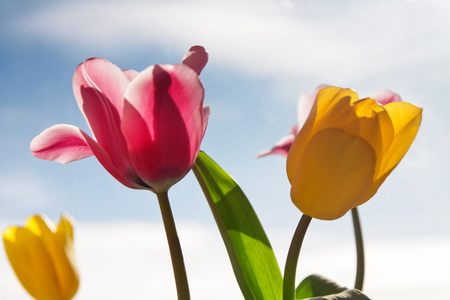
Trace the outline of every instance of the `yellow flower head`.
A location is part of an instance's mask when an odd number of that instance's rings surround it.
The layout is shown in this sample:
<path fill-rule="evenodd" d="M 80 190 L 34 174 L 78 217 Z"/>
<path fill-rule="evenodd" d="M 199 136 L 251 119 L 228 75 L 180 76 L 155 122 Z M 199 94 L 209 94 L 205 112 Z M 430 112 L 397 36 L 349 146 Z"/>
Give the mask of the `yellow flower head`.
<path fill-rule="evenodd" d="M 46 217 L 37 215 L 30 218 L 24 227 L 10 227 L 4 232 L 3 237 L 6 253 L 13 268 L 20 282 L 30 295 L 39 300 L 69 300 L 76 294 L 79 283 L 79 278 L 73 248 L 73 230 L 70 218 L 66 215 L 62 215 L 59 225 L 57 227 Z"/>
<path fill-rule="evenodd" d="M 287 158 L 287 173 L 291 186 L 291 200 L 304 213 L 312 217 L 325 220 L 333 220 L 341 217 L 349 210 L 366 202 L 374 195 L 380 186 L 406 153 L 415 138 L 421 122 L 422 109 L 405 102 L 393 102 L 383 106 L 370 98 L 360 99 L 354 90 L 329 87 L 320 90 L 307 120 L 292 145 Z"/>

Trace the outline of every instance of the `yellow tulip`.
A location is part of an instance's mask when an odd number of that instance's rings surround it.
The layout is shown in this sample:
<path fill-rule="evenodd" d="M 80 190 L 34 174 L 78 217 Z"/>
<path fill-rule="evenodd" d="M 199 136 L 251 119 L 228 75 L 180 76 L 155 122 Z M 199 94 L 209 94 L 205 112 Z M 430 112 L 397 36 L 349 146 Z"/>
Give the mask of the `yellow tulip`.
<path fill-rule="evenodd" d="M 331 220 L 342 217 L 347 211 L 368 201 L 377 191 L 380 186 L 406 153 L 416 136 L 422 119 L 422 109 L 412 104 L 404 102 L 393 102 L 383 106 L 370 98 L 360 99 L 354 90 L 328 87 L 320 90 L 307 120 L 295 139 L 287 157 L 287 173 L 291 186 L 291 200 L 305 214 L 318 219 Z"/>
<path fill-rule="evenodd" d="M 37 215 L 28 219 L 25 227 L 10 227 L 4 232 L 3 237 L 6 253 L 13 269 L 22 285 L 33 298 L 40 300 L 69 300 L 76 294 L 79 283 L 79 278 L 73 248 L 73 230 L 70 218 L 66 215 L 62 215 L 59 225 L 57 226 L 44 216 Z"/>

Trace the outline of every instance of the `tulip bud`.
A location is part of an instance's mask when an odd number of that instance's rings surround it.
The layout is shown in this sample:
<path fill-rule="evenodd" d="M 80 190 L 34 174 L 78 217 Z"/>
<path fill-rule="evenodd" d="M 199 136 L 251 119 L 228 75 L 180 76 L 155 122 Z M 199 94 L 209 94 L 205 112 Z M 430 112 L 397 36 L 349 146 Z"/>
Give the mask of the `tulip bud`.
<path fill-rule="evenodd" d="M 69 216 L 63 214 L 57 228 L 47 217 L 37 215 L 30 218 L 24 227 L 10 227 L 4 232 L 3 237 L 6 253 L 13 269 L 22 285 L 32 297 L 38 300 L 68 300 L 73 298 L 77 291 L 79 283 L 79 278 L 73 248 L 73 229 Z"/>
<path fill-rule="evenodd" d="M 421 122 L 422 109 L 410 103 L 394 101 L 385 105 L 381 105 L 371 98 L 360 99 L 353 90 L 327 86 L 319 91 L 308 118 L 292 144 L 287 159 L 287 173 L 291 186 L 291 198 L 295 205 L 305 214 L 318 219 L 329 220 L 340 218 L 349 210 L 366 202 L 374 195 L 380 186 L 404 156 L 415 138 Z"/>

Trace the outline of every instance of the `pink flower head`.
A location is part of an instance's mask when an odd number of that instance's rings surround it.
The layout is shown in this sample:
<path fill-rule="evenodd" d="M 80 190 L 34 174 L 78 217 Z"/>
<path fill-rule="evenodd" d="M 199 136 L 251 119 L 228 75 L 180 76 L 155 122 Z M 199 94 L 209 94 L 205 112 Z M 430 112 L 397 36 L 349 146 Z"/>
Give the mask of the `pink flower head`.
<path fill-rule="evenodd" d="M 257 158 L 263 157 L 268 155 L 277 154 L 288 157 L 287 156 L 296 136 L 302 127 L 308 117 L 317 95 L 320 89 L 329 86 L 324 84 L 319 86 L 316 90 L 314 94 L 307 93 L 303 93 L 300 97 L 297 108 L 297 113 L 298 123 L 291 128 L 288 135 L 282 138 L 277 142 L 273 148 L 263 151 L 257 154 Z M 371 97 L 379 103 L 385 105 L 392 102 L 396 102 L 401 101 L 400 95 L 389 89 L 385 89 L 374 93 Z"/>
<path fill-rule="evenodd" d="M 198 76 L 208 60 L 208 54 L 203 47 L 193 46 L 183 59 L 183 64 L 167 65 L 160 64 L 149 67 L 140 73 L 133 70 L 123 71 L 109 61 L 98 58 L 92 58 L 79 65 L 74 74 L 73 87 L 76 100 L 93 134 L 93 138 L 75 126 L 62 124 L 52 126 L 33 139 L 30 146 L 33 155 L 41 159 L 57 161 L 63 164 L 94 155 L 108 172 L 125 186 L 136 189 L 149 189 L 156 193 L 165 191 L 185 176 L 192 166 L 197 156 L 207 126 L 210 110 L 210 106 L 203 106 L 204 88 Z"/>

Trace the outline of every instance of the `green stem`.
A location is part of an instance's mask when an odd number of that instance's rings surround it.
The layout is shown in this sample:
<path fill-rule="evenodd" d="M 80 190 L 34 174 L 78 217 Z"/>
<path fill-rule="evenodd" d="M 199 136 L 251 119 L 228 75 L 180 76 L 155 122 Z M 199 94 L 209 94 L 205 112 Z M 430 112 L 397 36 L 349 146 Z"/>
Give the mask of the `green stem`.
<path fill-rule="evenodd" d="M 295 283 L 295 279 L 298 261 L 299 256 L 303 240 L 309 225 L 312 219 L 310 216 L 303 214 L 300 220 L 296 230 L 293 237 L 289 250 L 285 266 L 284 276 L 283 283 L 283 300 L 290 300 L 295 299 L 295 289 L 296 291 Z"/>
<path fill-rule="evenodd" d="M 357 256 L 357 267 L 355 284 L 355 288 L 362 291 L 364 278 L 364 251 L 362 233 L 357 209 L 356 207 L 351 210 L 352 212 L 352 216 L 355 235 L 356 246 Z"/>
<path fill-rule="evenodd" d="M 161 212 L 165 229 L 171 256 L 178 297 L 179 300 L 189 300 L 190 298 L 189 288 L 187 278 L 183 257 L 181 248 L 177 233 L 176 228 L 167 193 L 167 191 L 156 194 L 159 202 Z"/>

